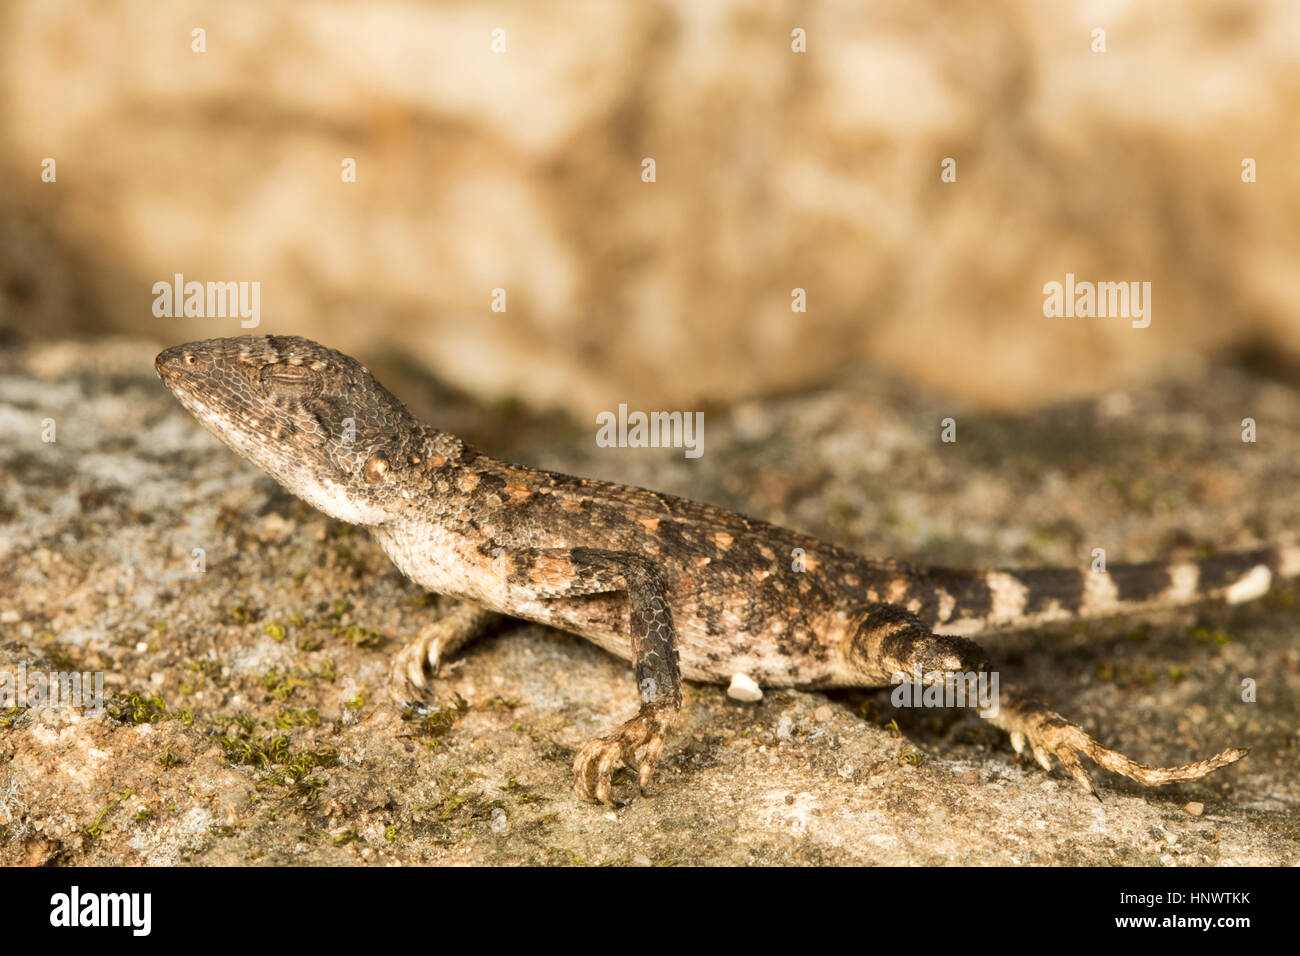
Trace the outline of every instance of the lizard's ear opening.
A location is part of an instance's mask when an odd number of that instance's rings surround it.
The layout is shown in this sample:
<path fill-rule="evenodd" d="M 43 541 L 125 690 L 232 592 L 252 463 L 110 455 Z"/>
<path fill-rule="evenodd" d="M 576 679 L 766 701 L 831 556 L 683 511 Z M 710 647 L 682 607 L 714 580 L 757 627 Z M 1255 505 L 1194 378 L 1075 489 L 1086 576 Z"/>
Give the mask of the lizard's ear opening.
<path fill-rule="evenodd" d="M 279 398 L 299 401 L 316 397 L 321 391 L 320 375 L 307 366 L 276 363 L 262 367 L 259 376 L 259 383 L 264 394 L 269 398 L 275 399 Z"/>

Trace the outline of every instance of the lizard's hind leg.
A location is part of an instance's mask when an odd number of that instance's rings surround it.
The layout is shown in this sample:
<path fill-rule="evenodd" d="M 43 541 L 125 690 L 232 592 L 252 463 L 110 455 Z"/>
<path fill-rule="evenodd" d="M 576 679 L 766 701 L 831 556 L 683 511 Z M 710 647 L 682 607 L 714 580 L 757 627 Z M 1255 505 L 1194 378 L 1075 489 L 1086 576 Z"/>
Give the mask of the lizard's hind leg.
<path fill-rule="evenodd" d="M 1085 756 L 1102 767 L 1149 786 L 1196 779 L 1240 759 L 1248 752 L 1240 748 L 1228 749 L 1208 759 L 1177 767 L 1158 767 L 1141 764 L 1116 751 L 1104 747 L 1076 725 L 1038 701 L 997 690 L 1000 686 L 983 650 L 977 643 L 963 638 L 932 633 L 916 616 L 896 605 L 878 604 L 865 608 L 851 642 L 848 654 L 865 681 L 883 685 L 903 680 L 928 686 L 940 683 L 972 687 L 972 678 L 986 677 L 982 686 L 995 688 L 993 701 L 980 701 L 975 694 L 966 695 L 966 705 L 979 708 L 980 716 L 1009 733 L 1013 747 L 1019 754 L 1028 743 L 1037 762 L 1050 772 L 1054 756 L 1086 792 L 1097 793 L 1079 758 Z"/>
<path fill-rule="evenodd" d="M 485 633 L 503 619 L 502 615 L 467 601 L 453 600 L 440 608 L 441 614 L 423 628 L 418 637 L 405 646 L 394 658 L 391 673 L 390 691 L 395 704 L 417 710 L 436 706 L 430 683 L 438 674 L 442 661 L 469 641 Z"/>

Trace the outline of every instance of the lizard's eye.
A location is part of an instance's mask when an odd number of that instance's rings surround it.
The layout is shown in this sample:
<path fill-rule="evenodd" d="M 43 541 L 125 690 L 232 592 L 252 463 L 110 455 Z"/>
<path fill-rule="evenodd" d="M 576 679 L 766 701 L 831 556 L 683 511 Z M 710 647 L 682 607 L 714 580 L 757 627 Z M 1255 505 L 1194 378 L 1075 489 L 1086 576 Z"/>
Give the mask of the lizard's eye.
<path fill-rule="evenodd" d="M 262 390 L 268 397 L 301 400 L 315 397 L 320 392 L 320 379 L 316 372 L 305 366 L 276 363 L 263 367 L 260 373 L 260 382 Z"/>
<path fill-rule="evenodd" d="M 192 352 L 185 352 L 183 358 L 184 365 L 191 366 L 196 364 L 197 360 L 195 356 Z"/>
<path fill-rule="evenodd" d="M 386 456 L 381 453 L 377 453 L 370 456 L 363 468 L 363 476 L 368 483 L 376 483 L 382 480 L 389 470 L 390 466 Z"/>

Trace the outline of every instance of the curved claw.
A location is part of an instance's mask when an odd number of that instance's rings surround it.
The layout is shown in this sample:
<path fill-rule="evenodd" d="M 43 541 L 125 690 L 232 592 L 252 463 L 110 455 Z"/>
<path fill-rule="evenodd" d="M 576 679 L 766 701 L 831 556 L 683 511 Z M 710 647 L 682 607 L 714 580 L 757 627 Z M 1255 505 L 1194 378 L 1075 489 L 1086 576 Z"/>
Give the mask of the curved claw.
<path fill-rule="evenodd" d="M 440 668 L 439 645 L 436 639 L 431 636 L 414 641 L 403 648 L 394 658 L 390 673 L 391 695 L 397 704 L 417 709 L 434 707 L 438 704 L 430 682 L 437 677 Z"/>
<path fill-rule="evenodd" d="M 575 776 L 574 792 L 580 799 L 615 806 L 612 796 L 612 775 L 620 759 L 630 768 L 637 771 L 638 785 L 643 794 L 651 778 L 655 764 L 663 748 L 673 712 L 667 709 L 647 706 L 635 717 L 627 721 L 613 733 L 590 740 L 578 753 L 573 764 Z M 635 752 L 643 746 L 645 751 L 638 763 Z"/>

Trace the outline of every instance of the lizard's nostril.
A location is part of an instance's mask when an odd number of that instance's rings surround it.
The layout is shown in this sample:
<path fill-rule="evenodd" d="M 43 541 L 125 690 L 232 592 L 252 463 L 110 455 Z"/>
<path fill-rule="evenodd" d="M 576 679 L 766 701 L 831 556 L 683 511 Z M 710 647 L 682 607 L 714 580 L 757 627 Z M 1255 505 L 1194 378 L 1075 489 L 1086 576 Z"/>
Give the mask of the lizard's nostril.
<path fill-rule="evenodd" d="M 182 346 L 175 346 L 159 352 L 155 359 L 155 369 L 161 377 L 165 377 L 176 372 L 181 365 L 190 366 L 196 365 L 198 360 L 194 352 L 188 350 Z"/>

